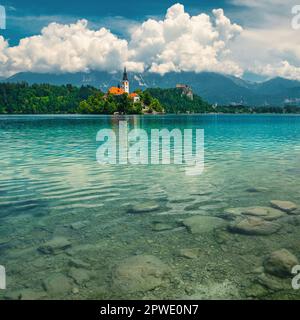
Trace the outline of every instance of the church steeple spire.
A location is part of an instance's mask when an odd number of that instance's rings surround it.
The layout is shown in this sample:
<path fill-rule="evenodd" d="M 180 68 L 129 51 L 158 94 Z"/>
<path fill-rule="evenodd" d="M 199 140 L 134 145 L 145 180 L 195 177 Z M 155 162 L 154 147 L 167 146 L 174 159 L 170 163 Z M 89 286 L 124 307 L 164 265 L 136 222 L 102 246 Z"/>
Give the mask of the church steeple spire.
<path fill-rule="evenodd" d="M 128 79 L 127 70 L 125 66 L 124 68 L 123 77 L 123 81 L 128 81 Z"/>
<path fill-rule="evenodd" d="M 127 71 L 126 67 L 124 67 L 123 78 L 122 83 L 122 87 L 125 92 L 129 94 L 130 90 L 129 87 L 129 83 Z"/>

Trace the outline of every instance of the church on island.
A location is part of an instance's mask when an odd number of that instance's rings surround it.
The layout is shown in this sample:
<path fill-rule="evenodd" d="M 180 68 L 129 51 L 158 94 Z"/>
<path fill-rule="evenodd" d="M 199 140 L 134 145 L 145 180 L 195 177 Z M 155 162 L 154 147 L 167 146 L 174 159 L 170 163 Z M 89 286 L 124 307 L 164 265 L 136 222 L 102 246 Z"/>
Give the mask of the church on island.
<path fill-rule="evenodd" d="M 127 93 L 129 97 L 133 100 L 134 103 L 140 102 L 140 96 L 136 93 L 130 93 L 130 86 L 127 72 L 126 67 L 124 69 L 122 82 L 121 85 L 119 83 L 118 87 L 113 87 L 109 88 L 108 93 L 116 96 L 122 95 L 126 93 Z"/>

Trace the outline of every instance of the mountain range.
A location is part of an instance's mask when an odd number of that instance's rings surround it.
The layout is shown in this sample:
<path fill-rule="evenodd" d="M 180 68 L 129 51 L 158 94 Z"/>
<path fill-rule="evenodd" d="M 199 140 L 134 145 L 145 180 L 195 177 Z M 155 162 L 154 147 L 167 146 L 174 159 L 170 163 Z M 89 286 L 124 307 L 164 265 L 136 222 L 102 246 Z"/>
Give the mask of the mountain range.
<path fill-rule="evenodd" d="M 285 78 L 275 78 L 262 82 L 251 82 L 232 76 L 210 72 L 192 73 L 194 72 L 184 72 L 178 73 L 172 72 L 162 75 L 146 72 L 141 74 L 137 73 L 129 73 L 129 77 L 131 90 L 139 88 L 173 88 L 179 83 L 187 84 L 192 87 L 193 91 L 207 101 L 213 104 L 227 105 L 268 106 L 282 106 L 287 104 L 300 105 L 300 81 L 284 79 Z M 90 85 L 101 89 L 106 92 L 109 87 L 118 85 L 122 77 L 122 73 L 111 73 L 105 72 L 94 71 L 87 73 L 48 74 L 30 73 L 19 73 L 7 79 L 1 79 L 2 82 L 27 82 L 30 84 L 39 83 L 48 83 L 57 85 L 70 84 L 78 86 L 85 85 Z"/>

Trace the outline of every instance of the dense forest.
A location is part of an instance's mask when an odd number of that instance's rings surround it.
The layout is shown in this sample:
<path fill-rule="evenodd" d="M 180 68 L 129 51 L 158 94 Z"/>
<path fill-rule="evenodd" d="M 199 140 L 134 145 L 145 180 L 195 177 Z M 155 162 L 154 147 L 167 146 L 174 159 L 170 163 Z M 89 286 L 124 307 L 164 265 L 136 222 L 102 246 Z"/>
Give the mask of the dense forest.
<path fill-rule="evenodd" d="M 92 95 L 97 94 L 98 90 L 89 86 L 78 88 L 71 85 L 61 86 L 57 86 L 46 84 L 42 84 L 29 86 L 27 83 L 0 83 L 0 113 L 15 114 L 56 114 L 60 113 L 65 114 L 72 113 L 76 113 L 80 102 Z"/>
<path fill-rule="evenodd" d="M 158 113 L 164 112 L 167 113 L 300 113 L 300 107 L 293 106 L 279 107 L 271 107 L 273 106 L 252 108 L 245 106 L 214 106 L 206 102 L 200 97 L 195 94 L 193 100 L 183 94 L 181 89 L 164 89 L 156 88 L 143 90 L 136 90 L 142 101 L 135 103 L 126 94 L 119 96 L 107 95 L 94 87 L 88 86 L 84 86 L 78 87 L 70 85 L 66 85 L 58 86 L 46 84 L 39 84 L 29 85 L 26 83 L 0 83 L 0 113 L 3 114 L 102 114 L 111 114 L 118 113 L 127 114 Z"/>
<path fill-rule="evenodd" d="M 149 94 L 160 101 L 164 108 L 166 113 L 200 113 L 215 112 L 211 105 L 204 101 L 199 96 L 195 95 L 192 101 L 188 96 L 184 95 L 181 89 L 175 88 L 171 89 L 151 88 L 146 90 Z"/>
<path fill-rule="evenodd" d="M 181 89 L 168 89 L 152 88 L 145 91 L 149 92 L 151 96 L 158 99 L 164 108 L 167 113 L 237 113 L 235 114 L 244 113 L 250 114 L 257 113 L 276 113 L 280 114 L 284 113 L 295 114 L 300 113 L 300 107 L 288 105 L 284 107 L 269 106 L 255 107 L 256 108 L 241 105 L 219 106 L 215 106 L 210 104 L 206 102 L 199 96 L 194 94 L 193 100 L 189 99 L 187 96 L 183 95 Z"/>
<path fill-rule="evenodd" d="M 57 86 L 46 84 L 35 84 L 31 86 L 26 83 L 0 83 L 0 114 L 73 114 L 77 113 L 86 114 L 113 114 L 117 112 L 127 114 L 141 114 L 144 108 L 148 113 L 155 112 L 163 112 L 163 108 L 158 100 L 154 98 L 147 92 L 137 91 L 141 98 L 141 102 L 135 103 L 125 94 L 120 96 L 106 95 L 96 88 L 89 86 L 78 87 L 70 85 Z"/>

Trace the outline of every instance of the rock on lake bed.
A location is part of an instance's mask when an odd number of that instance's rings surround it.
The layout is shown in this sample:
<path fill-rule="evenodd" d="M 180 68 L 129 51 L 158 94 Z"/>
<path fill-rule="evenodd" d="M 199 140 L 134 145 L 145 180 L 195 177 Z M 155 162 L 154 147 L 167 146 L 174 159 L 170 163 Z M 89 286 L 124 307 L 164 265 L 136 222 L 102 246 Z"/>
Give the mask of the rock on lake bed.
<path fill-rule="evenodd" d="M 168 275 L 170 271 L 167 265 L 162 262 L 161 260 L 154 256 L 150 255 L 140 255 L 136 256 L 130 257 L 120 263 L 115 269 L 113 273 L 112 284 L 112 288 L 117 291 L 133 293 L 136 292 L 146 292 L 162 285 L 165 279 Z"/>
<path fill-rule="evenodd" d="M 71 242 L 65 238 L 63 237 L 56 237 L 54 238 L 40 246 L 40 247 L 37 249 L 43 253 L 48 254 L 57 254 L 71 246 Z"/>
<path fill-rule="evenodd" d="M 249 216 L 258 217 L 267 220 L 275 220 L 280 218 L 286 214 L 280 210 L 273 208 L 269 207 L 253 206 L 254 207 L 250 207 L 230 208 L 225 210 L 223 215 L 227 218 L 233 219 L 240 216 Z"/>
<path fill-rule="evenodd" d="M 288 213 L 292 213 L 294 211 L 298 208 L 296 204 L 290 201 L 273 200 L 270 202 L 273 207 L 281 210 Z"/>
<path fill-rule="evenodd" d="M 138 214 L 149 213 L 157 211 L 160 209 L 160 204 L 155 201 L 146 201 L 142 203 L 138 203 L 130 205 L 129 206 L 127 212 L 133 214 Z"/>
<path fill-rule="evenodd" d="M 182 222 L 184 226 L 186 226 L 189 231 L 193 234 L 200 234 L 210 232 L 217 228 L 221 227 L 226 225 L 226 223 L 223 219 L 215 217 L 209 216 L 193 216 L 191 217 L 186 219 Z"/>
<path fill-rule="evenodd" d="M 291 271 L 294 266 L 299 264 L 297 257 L 290 252 L 286 249 L 281 249 L 271 253 L 265 260 L 264 263 L 264 268 L 267 273 L 280 277 L 286 277 L 291 276 Z"/>
<path fill-rule="evenodd" d="M 242 234 L 251 235 L 267 235 L 272 234 L 276 232 L 281 228 L 280 224 L 264 220 L 260 218 L 248 217 L 247 218 L 237 221 L 229 226 L 229 230 L 233 232 Z"/>

